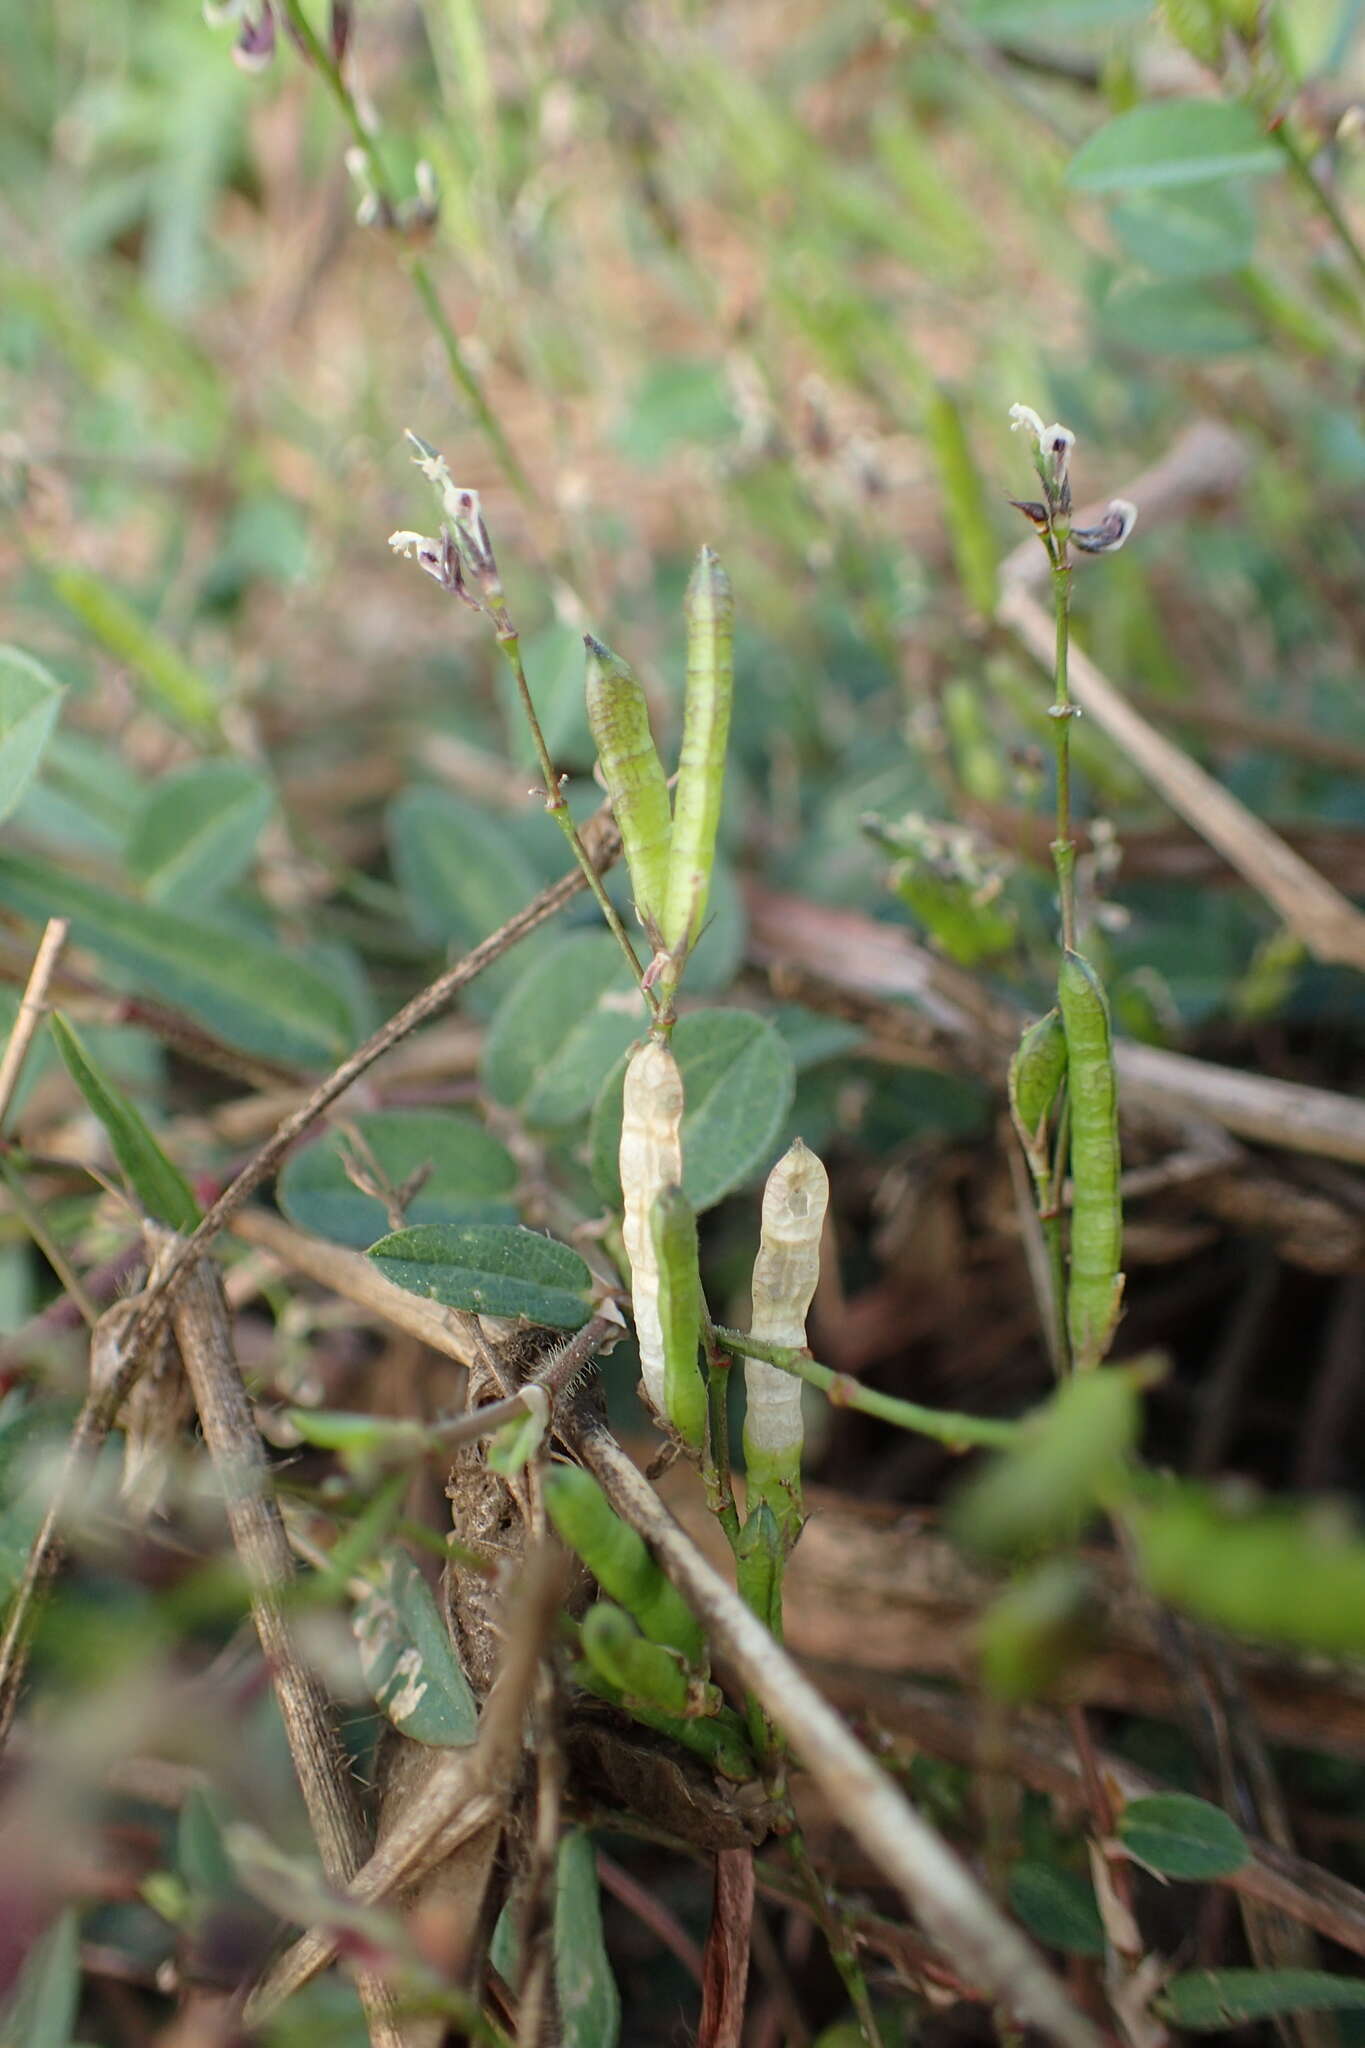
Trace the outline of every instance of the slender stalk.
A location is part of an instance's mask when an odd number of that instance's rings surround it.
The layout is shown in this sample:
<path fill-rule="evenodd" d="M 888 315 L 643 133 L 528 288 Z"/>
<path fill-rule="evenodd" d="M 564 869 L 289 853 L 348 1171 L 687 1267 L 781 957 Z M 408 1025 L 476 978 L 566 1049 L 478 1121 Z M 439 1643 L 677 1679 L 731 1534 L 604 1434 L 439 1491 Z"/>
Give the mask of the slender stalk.
<path fill-rule="evenodd" d="M 837 1895 L 825 1882 L 811 1860 L 800 1827 L 793 1827 L 784 1844 L 848 1997 L 867 2048 L 882 2048 L 882 2038 L 873 2010 L 865 1974 L 859 1961 L 853 1917 Z"/>
<path fill-rule="evenodd" d="M 625 956 L 637 983 L 643 985 L 644 971 L 624 925 L 607 892 L 603 880 L 581 840 L 539 722 L 521 654 L 519 636 L 501 605 L 493 616 L 499 647 L 512 668 L 521 704 L 530 731 L 544 785 L 547 811 L 561 831 L 607 924 Z M 643 989 L 652 1012 L 657 1012 L 658 1000 L 651 989 Z"/>
<path fill-rule="evenodd" d="M 46 1010 L 47 994 L 69 932 L 69 921 L 64 918 L 51 918 L 45 927 L 0 1065 L 0 1127 L 6 1122 L 29 1049 Z"/>
<path fill-rule="evenodd" d="M 447 364 L 507 478 L 523 501 L 530 504 L 534 496 L 533 489 L 459 344 L 459 340 L 441 304 L 425 259 L 416 255 L 407 262 L 408 273 L 447 360 Z M 282 8 L 293 34 L 330 92 L 364 161 L 368 180 L 379 204 L 381 221 L 390 229 L 400 224 L 397 204 L 384 162 L 341 68 L 309 23 L 299 0 L 282 0 Z"/>
<path fill-rule="evenodd" d="M 41 1213 L 29 1198 L 21 1177 L 7 1158 L 0 1157 L 0 1168 L 15 1211 L 59 1279 L 68 1297 L 77 1308 L 86 1324 L 93 1328 L 99 1318 L 99 1309 L 90 1299 L 79 1277 L 49 1230 Z"/>
<path fill-rule="evenodd" d="M 823 1391 L 834 1405 L 855 1409 L 936 1441 L 957 1452 L 976 1447 L 1006 1448 L 1017 1439 L 1019 1423 L 930 1408 L 867 1388 L 857 1380 L 811 1358 L 805 1351 L 763 1342 L 723 1326 L 713 1325 L 709 1334 L 723 1348 L 776 1365 Z"/>
<path fill-rule="evenodd" d="M 1365 250 L 1330 187 L 1318 174 L 1307 151 L 1286 119 L 1275 124 L 1270 131 L 1295 175 L 1336 235 L 1348 260 L 1360 279 L 1365 284 Z"/>
<path fill-rule="evenodd" d="M 707 1444 L 703 1455 L 702 1472 L 708 1507 L 720 1524 L 733 1551 L 739 1543 L 740 1524 L 731 1478 L 728 1393 L 730 1365 L 717 1344 L 715 1327 L 707 1319 L 703 1323 L 703 1339 L 706 1355 L 706 1377 L 708 1408 Z"/>
<path fill-rule="evenodd" d="M 1068 952 L 1076 949 L 1076 920 L 1074 874 L 1076 851 L 1072 831 L 1070 763 L 1070 723 L 1075 714 L 1069 691 L 1069 624 L 1071 571 L 1065 533 L 1049 536 L 1049 552 L 1052 562 L 1055 622 L 1055 697 L 1049 713 L 1056 722 L 1056 834 L 1052 848 L 1057 877 L 1063 944 Z"/>

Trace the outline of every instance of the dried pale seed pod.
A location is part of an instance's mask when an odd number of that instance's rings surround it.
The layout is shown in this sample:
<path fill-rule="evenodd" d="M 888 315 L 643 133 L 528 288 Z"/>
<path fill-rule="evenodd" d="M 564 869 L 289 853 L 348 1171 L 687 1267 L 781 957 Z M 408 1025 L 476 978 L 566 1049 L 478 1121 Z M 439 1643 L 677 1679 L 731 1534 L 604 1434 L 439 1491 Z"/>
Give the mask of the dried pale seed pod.
<path fill-rule="evenodd" d="M 806 1317 L 818 1279 L 821 1235 L 828 1201 L 828 1178 L 820 1158 L 798 1138 L 770 1174 L 763 1198 L 761 1247 L 753 1270 L 751 1335 L 765 1343 L 798 1349 L 806 1345 Z M 801 1527 L 802 1383 L 793 1375 L 758 1359 L 746 1361 L 746 1413 L 744 1444 L 751 1501 L 767 1500 L 788 1549 Z"/>
<path fill-rule="evenodd" d="M 666 1415 L 666 1354 L 659 1302 L 659 1261 L 651 1225 L 651 1212 L 657 1197 L 682 1183 L 681 1126 L 684 1102 L 681 1075 L 669 1049 L 651 1038 L 634 1053 L 626 1069 L 619 1161 L 624 1206 L 623 1239 L 631 1271 L 632 1305 L 645 1389 L 652 1406 L 661 1417 Z"/>
<path fill-rule="evenodd" d="M 663 935 L 670 950 L 682 958 L 698 940 L 705 917 L 722 802 L 733 689 L 733 598 L 729 578 L 714 552 L 701 548 L 689 582 L 685 602 L 687 626 L 687 664 L 683 734 L 676 789 Z"/>

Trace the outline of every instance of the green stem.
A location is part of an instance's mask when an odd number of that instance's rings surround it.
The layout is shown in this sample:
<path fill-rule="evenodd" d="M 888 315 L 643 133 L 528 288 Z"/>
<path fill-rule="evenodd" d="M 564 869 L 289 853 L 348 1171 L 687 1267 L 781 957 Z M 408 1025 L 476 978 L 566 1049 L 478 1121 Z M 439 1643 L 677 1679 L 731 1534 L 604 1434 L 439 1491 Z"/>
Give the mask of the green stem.
<path fill-rule="evenodd" d="M 1287 118 L 1275 124 L 1270 131 L 1296 176 L 1336 234 L 1349 261 L 1365 284 L 1365 251 L 1330 188 L 1317 174 L 1309 154 L 1294 132 Z"/>
<path fill-rule="evenodd" d="M 883 2048 L 882 2037 L 874 2013 L 865 1975 L 858 1958 L 852 1918 L 815 1869 L 799 1827 L 794 1827 L 784 1842 L 851 2004 L 866 2048 Z"/>
<path fill-rule="evenodd" d="M 575 825 L 536 712 L 520 650 L 519 636 L 500 605 L 493 616 L 499 646 L 512 667 L 522 708 L 529 727 L 545 789 L 547 811 L 564 834 L 567 843 L 608 926 L 625 955 L 637 984 L 643 985 L 643 970 L 632 942 Z M 652 990 L 644 990 L 652 1013 L 657 1015 L 658 1003 Z"/>
<path fill-rule="evenodd" d="M 703 1338 L 706 1354 L 706 1376 L 708 1407 L 708 1431 L 702 1466 L 703 1481 L 709 1509 L 721 1525 L 733 1553 L 737 1548 L 740 1536 L 740 1522 L 732 1485 L 730 1453 L 728 1389 L 730 1365 L 721 1356 L 709 1320 L 703 1320 Z"/>
<path fill-rule="evenodd" d="M 723 1348 L 776 1365 L 823 1391 L 833 1405 L 848 1407 L 876 1417 L 960 1451 L 975 1447 L 1006 1448 L 1017 1439 L 1018 1423 L 929 1408 L 879 1392 L 811 1358 L 806 1351 L 762 1342 L 723 1326 L 712 1325 L 710 1334 Z"/>
<path fill-rule="evenodd" d="M 1050 713 L 1056 723 L 1056 834 L 1052 848 L 1057 875 L 1063 944 L 1068 952 L 1076 949 L 1076 922 L 1074 872 L 1076 850 L 1072 834 L 1070 764 L 1070 727 L 1074 712 L 1069 687 L 1069 616 L 1071 572 L 1065 534 L 1056 537 L 1049 548 L 1052 564 L 1056 632 L 1055 673 L 1055 698 Z"/>
<path fill-rule="evenodd" d="M 407 271 L 443 349 L 450 370 L 509 481 L 525 503 L 534 502 L 533 489 L 462 350 L 456 334 L 440 302 L 425 260 L 419 256 L 411 258 Z M 344 74 L 308 21 L 298 0 L 281 0 L 290 27 L 333 98 L 365 162 L 367 173 L 387 226 L 398 224 L 397 201 L 375 139 L 366 126 Z"/>
<path fill-rule="evenodd" d="M 6 1159 L 0 1158 L 0 1168 L 16 1212 L 87 1324 L 93 1328 L 99 1317 L 99 1310 L 86 1293 L 81 1281 L 48 1229 L 40 1212 L 30 1199 L 19 1174 Z"/>

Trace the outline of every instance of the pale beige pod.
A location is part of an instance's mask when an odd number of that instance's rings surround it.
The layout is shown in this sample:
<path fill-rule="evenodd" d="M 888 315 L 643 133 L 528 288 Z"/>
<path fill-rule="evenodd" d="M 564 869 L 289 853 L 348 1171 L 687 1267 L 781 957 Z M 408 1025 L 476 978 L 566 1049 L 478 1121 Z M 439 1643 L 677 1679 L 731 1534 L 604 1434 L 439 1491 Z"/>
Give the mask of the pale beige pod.
<path fill-rule="evenodd" d="M 761 1245 L 753 1268 L 751 1336 L 766 1343 L 799 1349 L 806 1345 L 806 1318 L 819 1276 L 821 1239 L 829 1192 L 828 1178 L 821 1159 L 798 1138 L 768 1176 L 763 1199 Z M 782 1458 L 802 1441 L 802 1381 L 763 1360 L 746 1360 L 746 1452 L 751 1464 Z"/>
<path fill-rule="evenodd" d="M 659 1193 L 682 1185 L 681 1127 L 684 1103 L 682 1078 L 669 1048 L 651 1038 L 632 1055 L 625 1076 L 619 1164 L 624 1206 L 623 1240 L 630 1267 L 634 1319 L 645 1388 L 651 1404 L 662 1418 L 666 1414 L 664 1341 L 660 1317 L 658 1261 L 650 1225 L 651 1208 Z"/>

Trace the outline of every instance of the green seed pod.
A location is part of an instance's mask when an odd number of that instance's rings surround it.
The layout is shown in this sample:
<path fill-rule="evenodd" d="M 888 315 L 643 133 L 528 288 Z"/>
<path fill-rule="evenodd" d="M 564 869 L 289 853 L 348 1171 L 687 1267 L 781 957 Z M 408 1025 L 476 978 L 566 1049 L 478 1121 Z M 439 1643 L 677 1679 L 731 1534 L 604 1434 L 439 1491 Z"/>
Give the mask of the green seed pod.
<path fill-rule="evenodd" d="M 623 1240 L 631 1271 L 632 1306 L 645 1391 L 657 1415 L 666 1415 L 666 1362 L 659 1302 L 659 1268 L 650 1221 L 654 1201 L 668 1187 L 680 1187 L 682 1180 L 681 1127 L 684 1103 L 682 1079 L 670 1050 L 652 1038 L 635 1051 L 625 1071 L 619 1163 L 623 1202 Z"/>
<path fill-rule="evenodd" d="M 589 1693 L 629 1712 L 634 1720 L 667 1737 L 698 1756 L 718 1774 L 739 1784 L 754 1779 L 757 1770 L 744 1726 L 732 1709 L 722 1706 L 715 1712 L 701 1717 L 683 1718 L 637 1703 L 627 1704 L 620 1690 L 584 1659 L 575 1664 L 573 1677 Z"/>
<path fill-rule="evenodd" d="M 580 1467 L 557 1464 L 544 1473 L 543 1488 L 546 1508 L 560 1538 L 579 1556 L 607 1595 L 627 1610 L 647 1638 L 679 1652 L 691 1665 L 705 1666 L 705 1637 L 697 1620 L 636 1533 L 615 1514 L 594 1478 Z"/>
<path fill-rule="evenodd" d="M 785 1548 L 778 1522 L 766 1500 L 760 1500 L 745 1521 L 735 1550 L 737 1587 L 744 1601 L 778 1640 L 782 1640 L 782 1606 L 781 1593 Z"/>
<path fill-rule="evenodd" d="M 1059 976 L 1059 999 L 1066 1044 L 1071 1126 L 1072 1199 L 1067 1313 L 1074 1367 L 1079 1370 L 1097 1365 L 1108 1348 L 1118 1316 L 1123 1286 L 1121 1267 L 1122 1226 L 1117 1092 L 1108 1006 L 1102 986 L 1088 962 L 1069 950 L 1064 956 Z"/>
<path fill-rule="evenodd" d="M 1011 1114 L 1031 1165 L 1041 1162 L 1043 1169 L 1047 1168 L 1047 1125 L 1066 1072 L 1066 1039 L 1059 1011 L 1055 1008 L 1025 1030 L 1010 1065 L 1008 1086 Z"/>
<path fill-rule="evenodd" d="M 599 1601 L 590 1608 L 582 1621 L 580 1638 L 584 1654 L 596 1670 L 620 1692 L 627 1705 L 640 1704 L 682 1719 L 700 1718 L 721 1705 L 719 1690 L 690 1676 L 678 1652 L 646 1639 L 622 1609 L 609 1601 Z"/>
<path fill-rule="evenodd" d="M 664 1353 L 664 1394 L 667 1419 L 685 1443 L 699 1451 L 704 1445 L 707 1419 L 707 1392 L 698 1361 L 701 1318 L 701 1293 L 696 1218 L 680 1187 L 667 1187 L 655 1198 L 650 1211 L 650 1230 L 658 1271 L 658 1306 Z"/>
<path fill-rule="evenodd" d="M 632 670 L 602 642 L 587 634 L 586 702 L 588 719 L 600 761 L 602 775 L 620 832 L 638 916 L 648 932 L 659 932 L 664 914 L 672 823 L 667 782 L 654 741 L 644 692 Z"/>
<path fill-rule="evenodd" d="M 684 608 L 688 626 L 684 726 L 677 781 L 663 929 L 668 948 L 685 955 L 697 941 L 705 918 L 722 802 L 733 689 L 733 598 L 728 577 L 711 549 L 701 548 L 688 585 Z"/>
<path fill-rule="evenodd" d="M 753 1269 L 751 1335 L 766 1343 L 799 1349 L 806 1345 L 806 1317 L 819 1275 L 820 1242 L 828 1199 L 828 1179 L 820 1158 L 798 1138 L 770 1174 L 763 1197 L 761 1247 Z M 794 1543 L 802 1525 L 801 1460 L 804 1435 L 801 1382 L 793 1375 L 761 1360 L 746 1360 L 745 1457 L 751 1496 L 768 1502 L 787 1549 Z"/>

